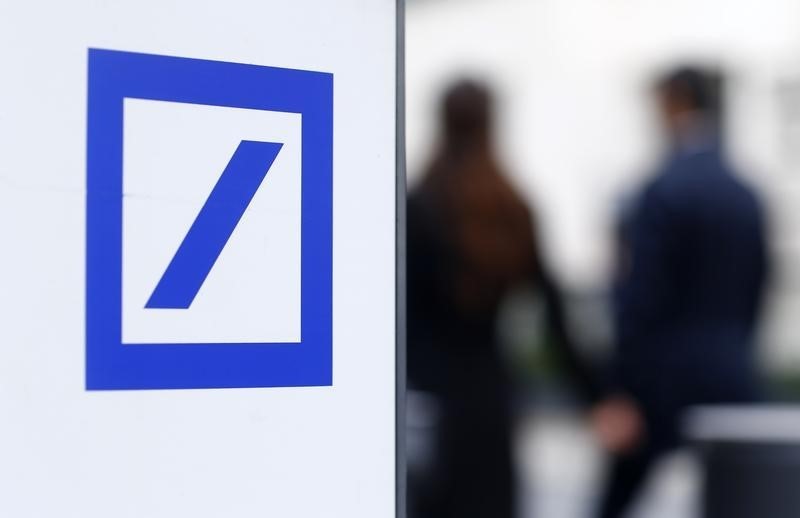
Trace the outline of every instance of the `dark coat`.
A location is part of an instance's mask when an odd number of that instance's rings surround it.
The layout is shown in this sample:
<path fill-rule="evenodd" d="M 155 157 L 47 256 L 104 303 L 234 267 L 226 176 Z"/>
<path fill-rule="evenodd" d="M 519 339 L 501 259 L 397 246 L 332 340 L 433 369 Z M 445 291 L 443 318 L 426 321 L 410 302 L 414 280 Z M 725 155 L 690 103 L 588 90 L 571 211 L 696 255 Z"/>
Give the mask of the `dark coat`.
<path fill-rule="evenodd" d="M 704 150 L 674 155 L 646 187 L 633 209 L 627 229 L 628 267 L 618 286 L 616 310 L 618 345 L 616 360 L 617 381 L 642 404 L 645 415 L 668 435 L 676 433 L 678 415 L 683 409 L 694 404 L 748 401 L 756 397 L 757 387 L 753 356 L 753 340 L 767 272 L 764 214 L 756 193 L 733 173 L 716 146 Z"/>

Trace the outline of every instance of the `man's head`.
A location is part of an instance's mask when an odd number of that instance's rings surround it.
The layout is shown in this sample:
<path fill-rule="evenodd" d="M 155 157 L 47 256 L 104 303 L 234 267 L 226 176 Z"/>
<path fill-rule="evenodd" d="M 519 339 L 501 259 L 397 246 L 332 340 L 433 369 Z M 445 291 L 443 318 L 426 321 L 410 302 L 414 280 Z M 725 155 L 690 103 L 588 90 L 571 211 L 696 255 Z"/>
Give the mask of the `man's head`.
<path fill-rule="evenodd" d="M 717 73 L 692 67 L 680 67 L 661 77 L 656 84 L 656 93 L 662 117 L 666 127 L 672 138 L 682 139 L 687 131 L 695 131 L 698 119 L 718 129 L 720 121 L 720 100 L 721 76 Z"/>

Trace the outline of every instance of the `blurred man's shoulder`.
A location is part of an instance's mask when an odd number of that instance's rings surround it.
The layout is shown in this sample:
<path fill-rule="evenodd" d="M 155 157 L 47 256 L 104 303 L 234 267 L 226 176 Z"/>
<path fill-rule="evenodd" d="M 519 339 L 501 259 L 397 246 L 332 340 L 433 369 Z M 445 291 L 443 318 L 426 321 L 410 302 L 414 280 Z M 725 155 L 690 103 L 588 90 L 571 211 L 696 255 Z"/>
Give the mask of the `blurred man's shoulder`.
<path fill-rule="evenodd" d="M 740 210 L 749 209 L 760 211 L 761 204 L 757 190 L 734 169 L 723 157 L 710 154 L 698 154 L 670 162 L 645 185 L 642 197 L 646 202 L 658 203 L 676 211 L 680 211 L 713 206 L 737 206 Z"/>

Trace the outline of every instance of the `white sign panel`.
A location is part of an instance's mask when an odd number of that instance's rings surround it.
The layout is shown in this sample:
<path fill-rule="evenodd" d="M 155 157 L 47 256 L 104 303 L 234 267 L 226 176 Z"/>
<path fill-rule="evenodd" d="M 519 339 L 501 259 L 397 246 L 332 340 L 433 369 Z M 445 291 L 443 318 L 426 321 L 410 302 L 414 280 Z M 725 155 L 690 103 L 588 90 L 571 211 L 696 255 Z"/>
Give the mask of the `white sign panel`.
<path fill-rule="evenodd" d="M 266 0 L 109 2 L 37 0 L 0 7 L 0 100 L 0 229 L 5 247 L 0 259 L 0 315 L 0 517 L 323 517 L 368 518 L 396 516 L 397 293 L 396 288 L 398 13 L 395 1 Z"/>

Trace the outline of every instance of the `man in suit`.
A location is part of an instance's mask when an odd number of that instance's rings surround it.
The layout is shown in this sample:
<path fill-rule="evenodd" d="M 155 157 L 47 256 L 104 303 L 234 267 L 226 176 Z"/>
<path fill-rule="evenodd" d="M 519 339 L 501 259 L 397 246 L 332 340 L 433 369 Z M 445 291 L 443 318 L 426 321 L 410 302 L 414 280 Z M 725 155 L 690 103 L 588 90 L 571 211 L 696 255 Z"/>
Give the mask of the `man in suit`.
<path fill-rule="evenodd" d="M 670 150 L 658 173 L 648 182 L 629 212 L 621 234 L 623 254 L 615 299 L 617 342 L 612 379 L 616 395 L 597 407 L 592 415 L 598 437 L 614 454 L 609 481 L 599 514 L 603 518 L 622 517 L 657 458 L 679 444 L 682 412 L 691 405 L 753 401 L 758 395 L 752 345 L 767 269 L 764 216 L 756 194 L 734 173 L 722 153 L 718 85 L 711 74 L 692 68 L 681 68 L 661 78 L 656 88 L 659 107 L 670 138 Z"/>

